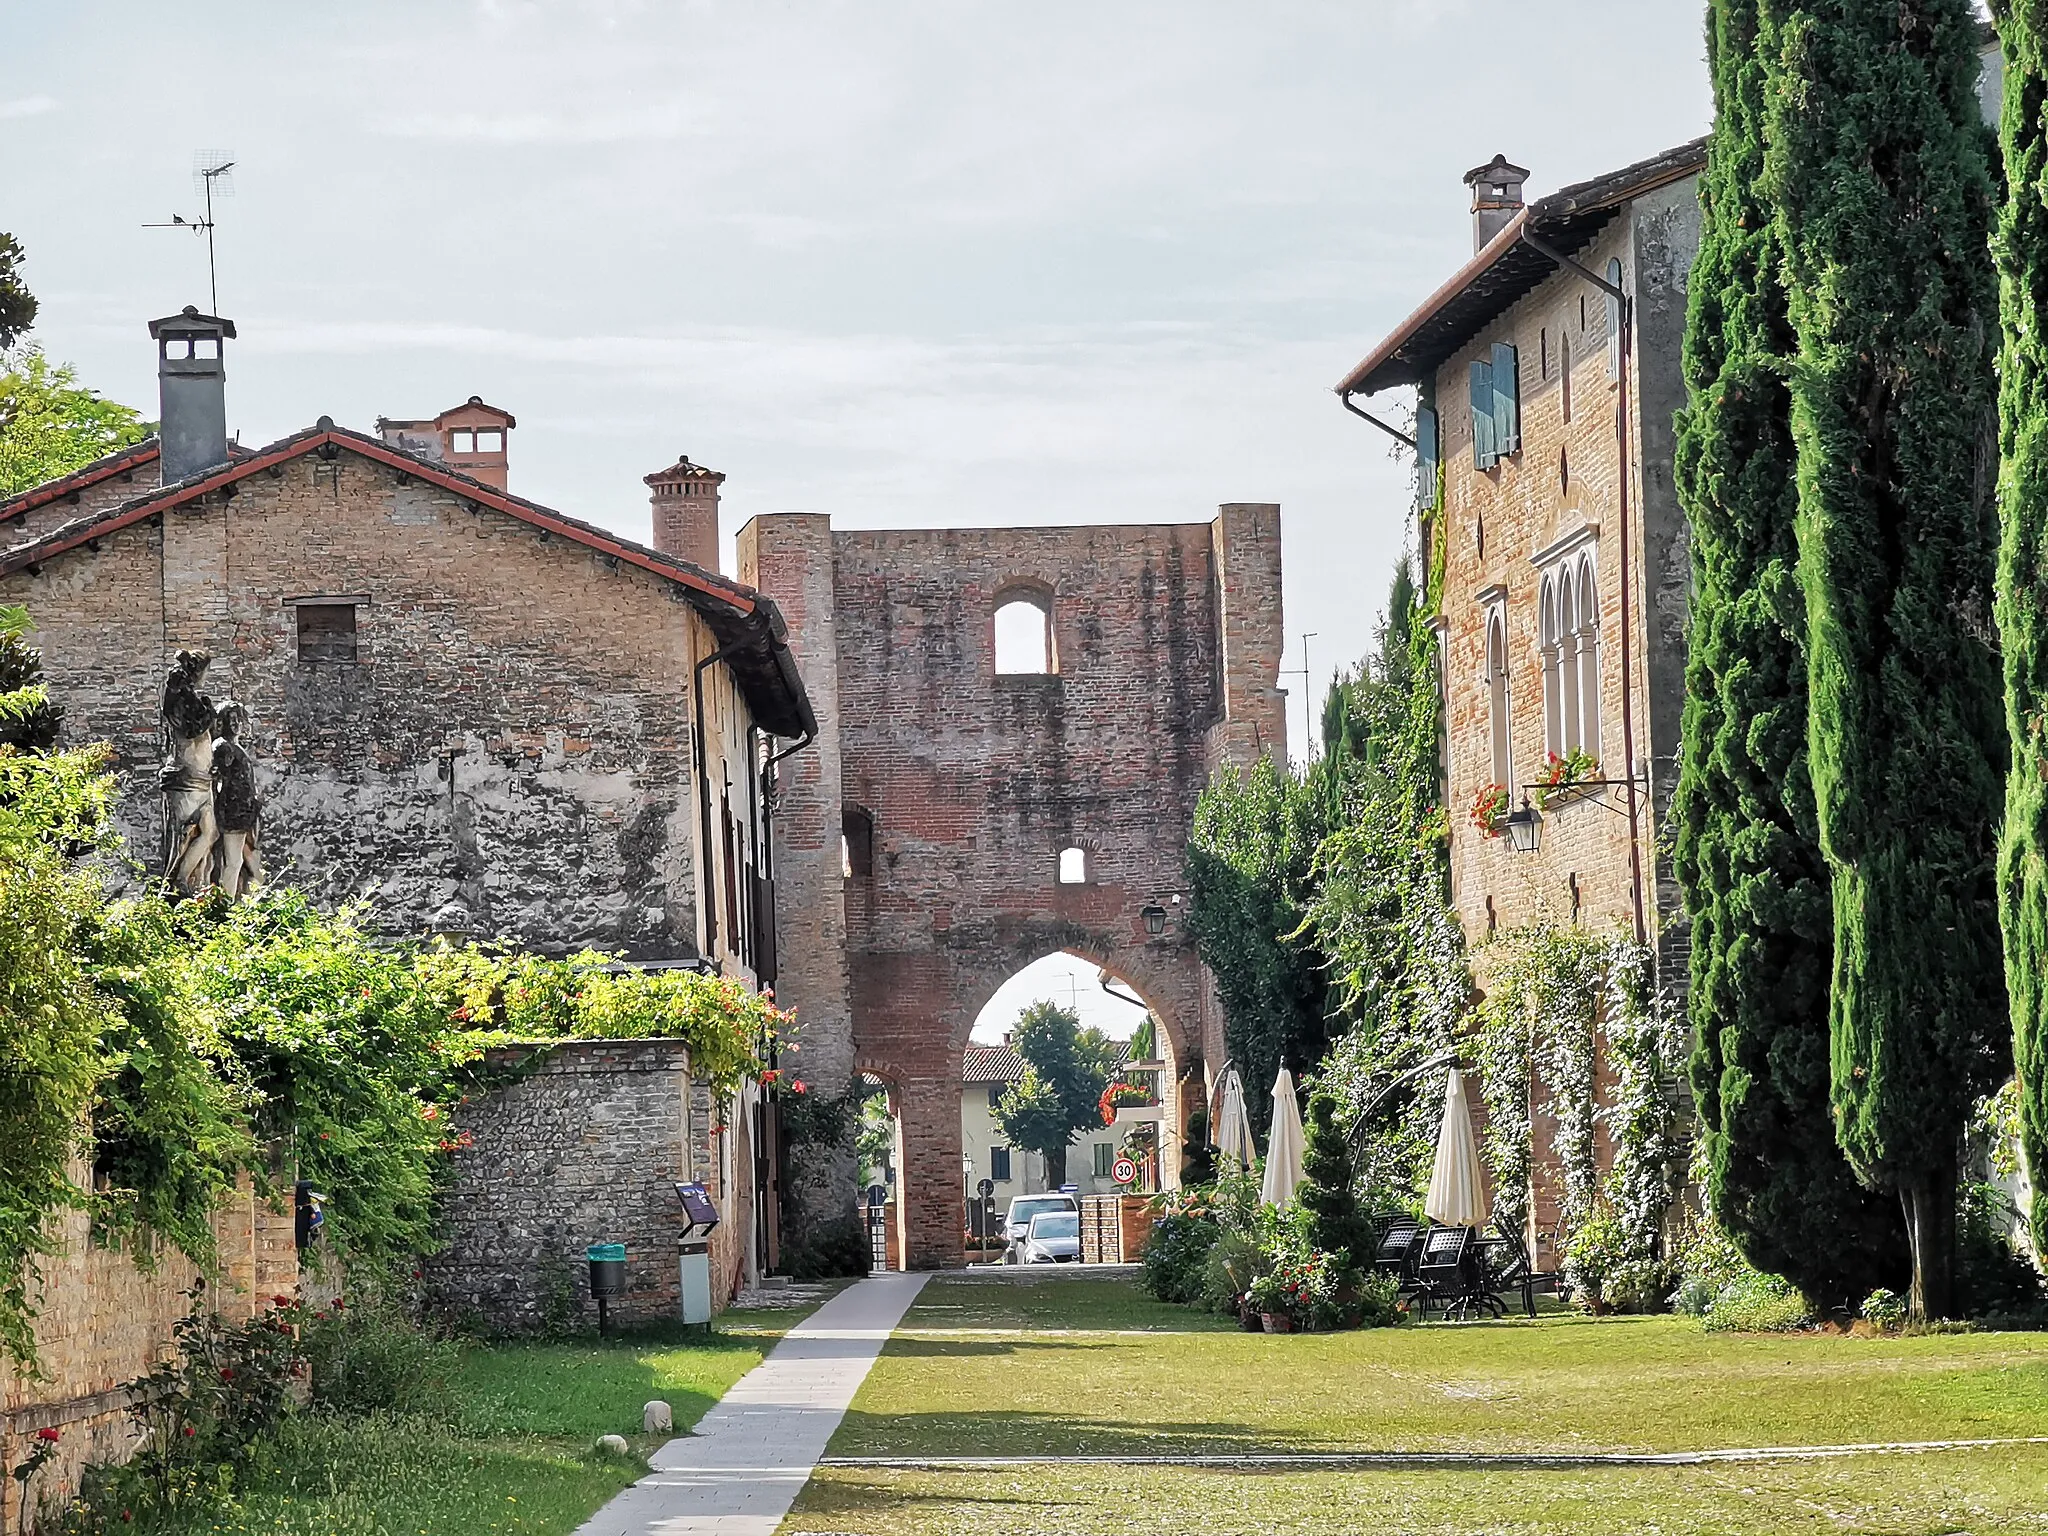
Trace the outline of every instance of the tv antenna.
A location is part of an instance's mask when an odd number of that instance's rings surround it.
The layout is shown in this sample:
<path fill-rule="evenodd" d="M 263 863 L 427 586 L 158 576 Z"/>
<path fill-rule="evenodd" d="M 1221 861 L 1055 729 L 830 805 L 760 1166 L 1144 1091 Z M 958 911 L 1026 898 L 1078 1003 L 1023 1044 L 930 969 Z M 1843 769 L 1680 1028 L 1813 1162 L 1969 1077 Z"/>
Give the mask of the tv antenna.
<path fill-rule="evenodd" d="M 1314 732 L 1314 703 L 1312 695 L 1308 640 L 1318 637 L 1318 632 L 1305 632 L 1299 636 L 1302 648 L 1302 666 L 1298 669 L 1290 669 L 1284 675 L 1301 677 L 1304 709 L 1305 750 L 1308 761 L 1313 762 L 1316 757 L 1316 742 Z"/>
<path fill-rule="evenodd" d="M 174 213 L 168 222 L 144 224 L 144 228 L 163 228 L 187 230 L 206 239 L 208 253 L 210 312 L 217 316 L 219 312 L 214 234 L 216 225 L 214 209 L 215 196 L 225 199 L 233 196 L 232 171 L 236 163 L 231 155 L 224 152 L 203 150 L 195 153 L 193 165 L 193 189 L 202 196 L 205 210 L 202 217 L 193 220 Z"/>

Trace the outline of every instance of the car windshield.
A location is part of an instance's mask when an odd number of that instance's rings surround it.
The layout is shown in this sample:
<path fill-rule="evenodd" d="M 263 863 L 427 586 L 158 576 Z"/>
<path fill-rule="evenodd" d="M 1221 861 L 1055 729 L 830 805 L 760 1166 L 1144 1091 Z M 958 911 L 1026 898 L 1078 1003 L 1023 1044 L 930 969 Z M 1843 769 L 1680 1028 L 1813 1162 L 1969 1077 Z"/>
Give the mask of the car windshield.
<path fill-rule="evenodd" d="M 1035 1239 L 1060 1238 L 1078 1238 L 1078 1214 L 1068 1211 L 1043 1214 L 1036 1217 L 1031 1221 L 1030 1234 Z"/>
<path fill-rule="evenodd" d="M 1073 1212 L 1072 1202 L 1065 1196 L 1014 1201 L 1010 1209 L 1008 1220 L 1013 1224 L 1028 1224 L 1038 1215 L 1050 1212 Z"/>

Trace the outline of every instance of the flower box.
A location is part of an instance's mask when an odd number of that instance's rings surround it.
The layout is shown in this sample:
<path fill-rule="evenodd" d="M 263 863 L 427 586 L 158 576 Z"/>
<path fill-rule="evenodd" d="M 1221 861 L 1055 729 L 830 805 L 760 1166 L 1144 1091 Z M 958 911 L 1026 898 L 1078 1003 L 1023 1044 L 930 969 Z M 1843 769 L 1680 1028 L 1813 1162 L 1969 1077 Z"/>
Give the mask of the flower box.
<path fill-rule="evenodd" d="M 1163 1123 L 1165 1118 L 1165 1108 L 1158 1104 L 1143 1105 L 1126 1105 L 1117 1106 L 1115 1113 L 1115 1123 L 1121 1125 L 1152 1123 Z"/>

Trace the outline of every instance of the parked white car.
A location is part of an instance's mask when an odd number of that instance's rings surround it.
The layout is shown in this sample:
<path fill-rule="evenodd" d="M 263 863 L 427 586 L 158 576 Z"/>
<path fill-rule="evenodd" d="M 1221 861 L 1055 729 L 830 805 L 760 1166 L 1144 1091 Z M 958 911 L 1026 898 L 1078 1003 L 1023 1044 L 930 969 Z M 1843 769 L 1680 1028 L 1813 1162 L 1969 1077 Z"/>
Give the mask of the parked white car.
<path fill-rule="evenodd" d="M 1057 1192 L 1014 1197 L 1011 1201 L 1005 1217 L 1002 1235 L 1006 1244 L 1004 1259 L 1006 1263 L 1022 1262 L 1022 1248 L 1034 1218 L 1044 1213 L 1072 1213 L 1078 1220 L 1078 1203 L 1073 1195 Z"/>
<path fill-rule="evenodd" d="M 1023 1243 L 1023 1262 L 1028 1264 L 1078 1262 L 1080 1257 L 1079 1217 L 1077 1211 L 1049 1211 L 1033 1216 Z"/>

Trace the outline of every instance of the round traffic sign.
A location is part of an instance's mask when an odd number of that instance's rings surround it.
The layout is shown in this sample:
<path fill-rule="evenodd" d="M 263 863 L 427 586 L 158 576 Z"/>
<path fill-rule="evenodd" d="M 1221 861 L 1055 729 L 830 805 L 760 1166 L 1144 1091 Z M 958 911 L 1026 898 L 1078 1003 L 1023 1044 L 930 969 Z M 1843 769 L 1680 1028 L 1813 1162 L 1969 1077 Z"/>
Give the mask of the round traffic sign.
<path fill-rule="evenodd" d="M 1120 1184 L 1127 1184 L 1135 1180 L 1138 1170 L 1134 1161 L 1126 1156 L 1120 1156 L 1115 1161 L 1112 1168 L 1112 1176 L 1114 1181 Z"/>

